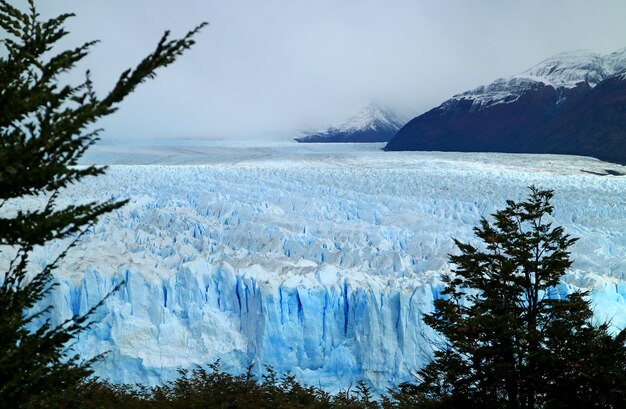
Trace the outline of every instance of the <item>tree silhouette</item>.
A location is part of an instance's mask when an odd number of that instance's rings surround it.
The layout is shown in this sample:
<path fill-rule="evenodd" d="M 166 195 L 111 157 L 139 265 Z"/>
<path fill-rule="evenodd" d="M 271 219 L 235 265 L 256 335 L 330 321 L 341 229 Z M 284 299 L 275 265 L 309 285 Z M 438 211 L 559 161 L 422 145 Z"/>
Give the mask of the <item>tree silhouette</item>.
<path fill-rule="evenodd" d="M 435 352 L 433 361 L 418 373 L 422 383 L 416 386 L 404 385 L 397 394 L 399 400 L 418 402 L 423 407 L 506 408 L 626 407 L 626 365 L 625 330 L 614 337 L 610 334 L 608 324 L 595 327 L 587 293 L 575 292 L 563 297 L 555 289 L 571 264 L 569 248 L 576 241 L 550 222 L 552 191 L 532 187 L 529 197 L 521 202 L 507 201 L 506 208 L 493 214 L 493 223 L 483 219 L 474 231 L 481 243 L 479 247 L 456 241 L 460 254 L 449 257 L 455 267 L 452 275 L 443 278 L 446 285 L 441 298 L 435 301 L 435 312 L 425 317 L 425 322 L 445 337 L 446 345 Z"/>
<path fill-rule="evenodd" d="M 3 31 L 1 44 L 4 49 L 0 58 L 0 256 L 8 262 L 0 279 L 0 407 L 59 407 L 77 391 L 91 373 L 91 361 L 83 361 L 71 351 L 71 341 L 90 324 L 90 315 L 96 307 L 84 315 L 72 317 L 58 325 L 50 324 L 50 308 L 39 308 L 39 304 L 54 286 L 53 271 L 84 231 L 102 215 L 122 206 L 126 201 L 113 200 L 59 206 L 59 199 L 67 186 L 104 172 L 102 167 L 77 167 L 77 161 L 98 138 L 100 130 L 92 128 L 97 120 L 115 112 L 120 102 L 145 80 L 154 77 L 157 69 L 169 65 L 195 42 L 193 38 L 204 25 L 200 25 L 180 39 L 171 40 L 167 31 L 153 51 L 134 68 L 123 72 L 111 90 L 102 97 L 98 96 L 87 72 L 84 81 L 77 85 L 61 85 L 59 77 L 70 70 L 85 56 L 96 42 L 87 42 L 76 48 L 54 53 L 54 45 L 69 33 L 62 27 L 73 14 L 63 14 L 45 21 L 41 21 L 33 0 L 29 0 L 26 9 L 16 8 L 4 0 L 0 0 L 0 26 Z M 35 248 L 51 240 L 70 240 L 68 248 L 43 268 L 39 268 L 28 258 Z"/>

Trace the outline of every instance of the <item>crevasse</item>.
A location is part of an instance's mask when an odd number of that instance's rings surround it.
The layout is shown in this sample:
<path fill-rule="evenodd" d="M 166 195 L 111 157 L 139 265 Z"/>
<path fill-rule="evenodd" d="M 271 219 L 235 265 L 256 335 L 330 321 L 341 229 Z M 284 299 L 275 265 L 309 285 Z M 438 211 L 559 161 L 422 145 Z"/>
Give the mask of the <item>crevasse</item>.
<path fill-rule="evenodd" d="M 621 167 L 586 158 L 543 155 L 456 154 L 452 153 L 384 153 L 356 145 L 339 147 L 279 148 L 233 154 L 215 164 L 184 166 L 112 166 L 107 174 L 71 189 L 61 198 L 71 203 L 111 197 L 130 197 L 129 205 L 103 218 L 69 254 L 57 271 L 60 286 L 46 301 L 54 305 L 55 321 L 87 311 L 123 280 L 125 284 L 94 316 L 94 325 L 79 338 L 74 348 L 85 357 L 109 352 L 96 366 L 97 374 L 112 381 L 157 384 L 174 377 L 178 368 L 211 363 L 220 358 L 224 368 L 239 373 L 252 363 L 256 372 L 271 364 L 278 372 L 292 372 L 306 383 L 336 390 L 364 379 L 380 389 L 412 378 L 411 373 L 427 361 L 438 338 L 421 321 L 442 289 L 439 276 L 449 270 L 447 255 L 454 250 L 452 237 L 471 242 L 472 230 L 479 220 L 505 205 L 505 200 L 525 198 L 529 184 L 556 189 L 554 222 L 563 226 L 568 233 L 581 238 L 572 249 L 573 267 L 558 290 L 560 296 L 575 288 L 592 289 L 598 319 L 611 319 L 615 328 L 626 325 L 625 303 L 626 289 L 626 178 L 600 175 L 610 168 L 621 172 Z M 52 243 L 32 256 L 41 265 L 63 247 L 61 243 Z"/>

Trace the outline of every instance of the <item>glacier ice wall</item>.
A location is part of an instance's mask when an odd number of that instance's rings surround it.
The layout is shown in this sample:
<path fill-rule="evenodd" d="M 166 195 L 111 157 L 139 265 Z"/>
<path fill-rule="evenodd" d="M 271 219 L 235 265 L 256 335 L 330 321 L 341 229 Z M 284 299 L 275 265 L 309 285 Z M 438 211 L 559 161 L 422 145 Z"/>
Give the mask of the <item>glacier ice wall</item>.
<path fill-rule="evenodd" d="M 226 369 L 238 372 L 252 363 L 259 372 L 265 364 L 281 372 L 291 371 L 307 383 L 338 389 L 363 378 L 382 388 L 411 378 L 411 372 L 427 361 L 435 335 L 421 321 L 441 289 L 440 274 L 448 270 L 447 255 L 453 251 L 452 236 L 468 242 L 479 219 L 502 207 L 506 199 L 521 199 L 531 184 L 556 190 L 554 220 L 578 238 L 572 255 L 576 262 L 562 285 L 563 292 L 575 288 L 592 288 L 599 319 L 610 318 L 615 326 L 626 326 L 626 236 L 626 178 L 594 175 L 616 166 L 585 158 L 531 155 L 390 153 L 348 149 L 344 151 L 293 153 L 276 150 L 215 164 L 187 166 L 112 166 L 106 174 L 74 188 L 64 198 L 72 202 L 109 197 L 130 197 L 129 205 L 103 218 L 72 251 L 57 272 L 61 286 L 49 297 L 57 320 L 86 311 L 123 280 L 126 284 L 97 312 L 93 328 L 81 335 L 75 349 L 86 356 L 109 352 L 97 366 L 97 373 L 115 382 L 160 383 L 175 376 L 177 368 L 210 363 L 219 358 Z M 33 259 L 42 264 L 64 244 L 53 242 Z"/>

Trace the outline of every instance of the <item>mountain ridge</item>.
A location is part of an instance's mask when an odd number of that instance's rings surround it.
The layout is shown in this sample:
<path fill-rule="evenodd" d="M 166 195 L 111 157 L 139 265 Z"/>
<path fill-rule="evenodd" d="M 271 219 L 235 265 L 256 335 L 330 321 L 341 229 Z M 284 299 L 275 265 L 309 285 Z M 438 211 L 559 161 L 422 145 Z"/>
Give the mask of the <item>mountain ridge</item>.
<path fill-rule="evenodd" d="M 435 108 L 409 121 L 383 149 L 388 150 L 424 150 L 447 151 L 570 154 L 595 157 L 599 159 L 626 164 L 626 49 L 605 55 L 585 51 L 558 54 L 545 60 L 516 76 L 498 79 L 491 83 L 456 95 Z"/>

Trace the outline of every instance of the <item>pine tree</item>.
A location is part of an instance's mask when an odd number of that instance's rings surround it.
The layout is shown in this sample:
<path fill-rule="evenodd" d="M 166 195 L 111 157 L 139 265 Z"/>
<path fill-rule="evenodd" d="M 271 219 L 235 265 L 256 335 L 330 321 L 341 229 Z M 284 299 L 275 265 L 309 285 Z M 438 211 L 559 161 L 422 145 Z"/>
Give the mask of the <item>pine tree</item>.
<path fill-rule="evenodd" d="M 0 72 L 0 258 L 8 261 L 0 278 L 0 407 L 59 407 L 64 399 L 77 391 L 91 373 L 91 361 L 83 361 L 71 351 L 71 341 L 89 325 L 90 313 L 74 317 L 57 326 L 50 324 L 50 308 L 39 308 L 40 303 L 54 287 L 53 271 L 80 236 L 100 216 L 122 206 L 126 202 L 114 200 L 59 206 L 59 198 L 66 186 L 105 172 L 103 167 L 76 167 L 78 160 L 90 145 L 97 141 L 100 130 L 92 130 L 96 120 L 114 113 L 120 102 L 145 80 L 155 76 L 155 70 L 170 64 L 194 43 L 193 37 L 205 24 L 200 25 L 180 39 L 170 40 L 167 31 L 153 51 L 134 68 L 123 72 L 114 87 L 102 97 L 98 96 L 87 72 L 84 82 L 77 85 L 60 85 L 59 77 L 70 70 L 87 55 L 95 42 L 88 42 L 76 48 L 54 53 L 53 46 L 69 33 L 62 27 L 73 14 L 63 14 L 46 21 L 40 19 L 33 0 L 29 0 L 25 10 L 13 6 L 4 0 L 0 0 L 0 26 L 2 30 Z M 51 241 L 64 239 L 72 242 L 61 255 L 40 270 L 30 261 L 29 256 L 35 248 Z"/>
<path fill-rule="evenodd" d="M 446 285 L 441 298 L 435 301 L 435 312 L 425 317 L 425 322 L 444 336 L 446 344 L 435 352 L 433 361 L 418 373 L 422 383 L 413 387 L 406 385 L 395 395 L 397 402 L 413 401 L 419 407 L 509 408 L 626 407 L 626 365 L 625 330 L 612 337 L 607 324 L 594 327 L 587 293 L 575 292 L 561 299 L 555 288 L 571 264 L 569 248 L 576 241 L 550 222 L 552 191 L 543 191 L 531 186 L 531 195 L 523 202 L 507 201 L 506 209 L 495 212 L 493 224 L 483 218 L 474 232 L 483 244 L 479 247 L 456 241 L 460 254 L 451 256 L 450 261 L 455 267 L 452 275 L 443 277 Z"/>

